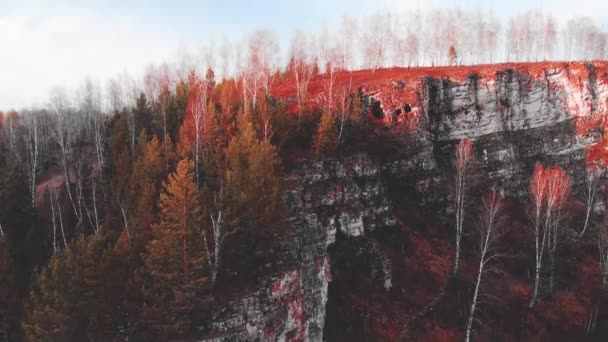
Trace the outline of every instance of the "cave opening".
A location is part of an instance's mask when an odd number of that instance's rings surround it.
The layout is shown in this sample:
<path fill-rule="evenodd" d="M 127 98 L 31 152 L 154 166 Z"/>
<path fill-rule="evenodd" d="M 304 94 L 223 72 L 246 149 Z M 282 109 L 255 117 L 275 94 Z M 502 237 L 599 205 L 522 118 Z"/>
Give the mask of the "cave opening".
<path fill-rule="evenodd" d="M 370 107 L 371 114 L 375 117 L 375 118 L 380 119 L 384 118 L 384 113 L 381 107 L 381 103 L 380 101 L 372 100 Z"/>

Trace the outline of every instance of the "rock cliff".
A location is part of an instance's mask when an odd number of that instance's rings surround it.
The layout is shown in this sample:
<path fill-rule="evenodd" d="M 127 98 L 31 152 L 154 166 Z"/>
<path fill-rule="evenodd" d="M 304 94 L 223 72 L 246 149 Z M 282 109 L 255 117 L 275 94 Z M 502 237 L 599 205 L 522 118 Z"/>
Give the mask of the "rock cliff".
<path fill-rule="evenodd" d="M 339 159 L 301 160 L 286 177 L 288 187 L 285 197 L 294 231 L 277 246 L 281 264 L 262 276 L 262 285 L 250 294 L 231 303 L 214 315 L 212 322 L 201 327 L 201 333 L 211 340 L 299 340 L 322 341 L 325 327 L 328 286 L 336 267 L 343 267 L 345 262 L 357 262 L 362 266 L 356 269 L 386 291 L 391 291 L 394 262 L 372 236 L 375 231 L 397 229 L 400 224 L 396 212 L 405 201 L 437 219 L 445 216 L 453 147 L 460 139 L 469 138 L 474 144 L 476 185 L 481 191 L 492 186 L 517 199 L 526 199 L 530 174 L 537 162 L 560 165 L 578 182 L 583 181 L 588 163 L 603 161 L 605 116 L 608 112 L 608 65 L 604 63 L 584 64 L 553 63 L 544 65 L 467 68 L 429 72 L 400 70 L 372 76 L 370 81 L 355 75 L 368 104 L 381 109 L 372 119 L 385 127 L 382 134 L 396 135 L 402 150 L 393 156 L 376 156 L 362 151 Z M 342 242 L 335 248 L 330 248 L 338 238 Z"/>

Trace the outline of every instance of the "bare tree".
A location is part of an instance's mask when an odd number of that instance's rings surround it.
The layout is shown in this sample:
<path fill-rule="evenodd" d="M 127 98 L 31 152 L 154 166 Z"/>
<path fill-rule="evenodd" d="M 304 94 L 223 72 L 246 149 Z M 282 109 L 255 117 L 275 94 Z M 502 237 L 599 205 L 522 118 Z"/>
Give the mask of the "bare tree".
<path fill-rule="evenodd" d="M 347 85 L 342 85 L 339 91 L 338 96 L 339 103 L 338 101 L 340 120 L 339 132 L 337 142 L 341 143 L 344 134 L 344 130 L 346 122 L 352 117 L 351 107 L 353 103 L 351 95 L 351 91 L 352 77 Z"/>
<path fill-rule="evenodd" d="M 544 28 L 543 33 L 543 53 L 545 61 L 552 58 L 556 43 L 557 35 L 557 28 L 556 23 L 554 19 L 551 15 L 548 15 L 545 20 Z"/>
<path fill-rule="evenodd" d="M 195 133 L 194 158 L 195 156 L 195 178 L 197 186 L 198 187 L 200 183 L 200 172 L 199 167 L 204 127 L 205 117 L 207 115 L 208 93 L 209 88 L 205 80 L 198 77 L 191 91 L 191 97 L 188 105 L 192 116 Z"/>
<path fill-rule="evenodd" d="M 550 288 L 552 291 L 553 285 L 553 281 L 556 249 L 557 250 L 560 225 L 560 221 L 562 217 L 562 208 L 569 195 L 570 187 L 570 179 L 560 167 L 546 168 L 538 164 L 534 171 L 530 185 L 530 190 L 533 201 L 533 233 L 535 240 L 535 277 L 533 293 L 530 301 L 529 308 L 533 307 L 536 301 L 539 291 L 542 262 L 545 246 L 547 246 L 550 263 Z"/>
<path fill-rule="evenodd" d="M 456 247 L 453 272 L 454 274 L 458 271 L 462 236 L 463 236 L 463 226 L 465 211 L 465 199 L 467 187 L 467 179 L 469 175 L 473 156 L 473 146 L 471 140 L 467 139 L 463 139 L 457 144 L 454 155 L 455 176 L 454 181 L 454 190 L 456 230 L 456 234 L 455 238 L 456 242 Z"/>
<path fill-rule="evenodd" d="M 98 211 L 96 189 L 96 184 L 95 179 L 91 176 L 91 200 L 92 210 L 84 202 L 83 205 L 85 209 L 86 214 L 90 224 L 93 228 L 95 234 L 98 234 L 100 230 L 100 219 Z"/>
<path fill-rule="evenodd" d="M 40 139 L 41 131 L 40 116 L 38 112 L 34 111 L 30 111 L 25 114 L 24 119 L 24 129 L 23 136 L 26 153 L 26 159 L 28 180 L 31 196 L 31 203 L 32 207 L 36 206 L 35 197 L 36 199 L 36 176 L 38 172 L 38 165 L 40 150 Z"/>
<path fill-rule="evenodd" d="M 98 174 L 102 184 L 104 184 L 103 171 L 105 164 L 106 125 L 105 118 L 102 108 L 102 100 L 101 91 L 91 80 L 87 79 L 82 87 L 80 91 L 80 106 L 81 116 L 89 137 L 92 141 L 95 148 L 95 153 L 99 172 Z"/>
<path fill-rule="evenodd" d="M 124 198 L 124 196 L 121 196 L 119 192 L 116 196 L 116 200 L 120 210 L 123 221 L 124 228 L 127 235 L 127 240 L 130 245 L 131 237 L 129 224 L 128 217 L 127 204 Z"/>
<path fill-rule="evenodd" d="M 308 42 L 304 33 L 297 30 L 292 38 L 291 47 L 291 67 L 296 83 L 296 94 L 299 110 L 299 114 L 298 119 L 300 124 L 301 122 L 302 111 L 306 103 L 308 94 L 308 85 L 313 73 L 314 67 L 313 62 L 310 58 L 310 56 L 307 51 Z"/>
<path fill-rule="evenodd" d="M 230 64 L 231 58 L 233 54 L 233 49 L 230 41 L 227 36 L 222 36 L 222 43 L 219 49 L 219 51 L 221 62 L 221 77 L 226 80 L 230 74 Z"/>
<path fill-rule="evenodd" d="M 59 203 L 57 191 L 59 190 L 52 186 L 49 189 L 49 200 L 51 207 L 52 220 L 53 228 L 53 252 L 55 253 L 57 249 L 56 242 L 56 236 L 57 226 L 56 217 L 59 216 L 59 225 L 63 243 L 64 243 L 64 248 L 67 247 L 67 240 L 65 234 L 63 222 L 62 211 L 61 207 Z"/>
<path fill-rule="evenodd" d="M 276 65 L 279 48 L 278 40 L 274 32 L 267 30 L 256 30 L 250 38 L 249 43 L 249 61 L 248 66 L 252 74 L 251 77 L 253 107 L 256 107 L 258 88 L 262 87 L 266 96 L 270 93 L 271 81 L 272 73 Z"/>
<path fill-rule="evenodd" d="M 388 47 L 387 45 L 392 34 L 390 27 L 390 15 L 385 15 L 377 14 L 368 18 L 367 28 L 364 32 L 362 38 L 363 53 L 365 65 L 373 71 L 374 71 L 383 66 L 386 58 L 385 52 Z"/>
<path fill-rule="evenodd" d="M 355 60 L 354 44 L 355 38 L 357 34 L 358 25 L 356 20 L 345 16 L 342 17 L 340 33 L 341 37 L 340 41 L 341 53 L 343 59 L 342 64 L 344 68 L 352 72 L 354 68 Z"/>
<path fill-rule="evenodd" d="M 547 183 L 547 203 L 546 207 L 547 211 L 546 216 L 546 229 L 548 233 L 548 250 L 550 265 L 550 292 L 552 292 L 554 287 L 554 283 L 555 263 L 560 233 L 563 228 L 561 225 L 561 220 L 565 215 L 563 207 L 570 194 L 571 182 L 569 177 L 560 167 L 554 167 L 547 170 L 549 177 Z"/>
<path fill-rule="evenodd" d="M 6 123 L 7 121 L 8 138 L 7 136 L 9 150 L 10 150 L 13 157 L 19 166 L 22 162 L 21 158 L 21 154 L 19 150 L 19 132 L 18 132 L 20 125 L 18 121 L 20 118 L 16 112 L 12 112 L 7 115 Z"/>
<path fill-rule="evenodd" d="M 547 235 L 546 230 L 542 225 L 543 213 L 544 204 L 547 190 L 547 184 L 544 166 L 537 164 L 530 183 L 530 191 L 532 199 L 533 210 L 533 214 L 532 218 L 533 222 L 533 227 L 532 231 L 535 242 L 535 276 L 533 292 L 529 306 L 532 307 L 535 303 L 538 292 L 540 280 L 540 273 L 542 266 L 542 259 Z"/>
<path fill-rule="evenodd" d="M 52 137 L 57 145 L 59 150 L 59 156 L 60 162 L 63 172 L 65 186 L 67 194 L 75 214 L 80 223 L 82 220 L 82 211 L 80 206 L 80 202 L 74 195 L 71 187 L 70 170 L 73 157 L 73 146 L 79 132 L 78 121 L 75 116 L 73 111 L 69 106 L 66 96 L 62 91 L 57 91 L 53 96 L 51 102 L 51 114 L 53 121 L 53 126 L 51 132 Z"/>
<path fill-rule="evenodd" d="M 584 194 L 584 200 L 586 207 L 585 221 L 584 222 L 582 231 L 579 234 L 579 236 L 583 236 L 589 224 L 589 220 L 595 204 L 597 199 L 598 192 L 601 178 L 603 177 L 605 171 L 604 168 L 598 165 L 595 165 L 587 169 L 585 181 L 582 193 Z"/>
<path fill-rule="evenodd" d="M 606 218 L 604 224 L 599 226 L 597 230 L 597 239 L 600 265 L 602 273 L 602 284 L 605 289 L 608 285 L 608 226 L 606 226 Z"/>
<path fill-rule="evenodd" d="M 482 203 L 482 208 L 480 220 L 478 225 L 479 233 L 479 248 L 480 256 L 476 283 L 467 323 L 465 342 L 470 340 L 475 313 L 482 286 L 483 278 L 486 273 L 492 270 L 490 263 L 500 256 L 496 246 L 498 241 L 503 235 L 505 231 L 504 226 L 503 203 L 500 194 L 495 191 L 491 191 L 484 196 Z"/>
<path fill-rule="evenodd" d="M 210 215 L 213 231 L 213 241 L 214 245 L 213 262 L 211 262 L 211 257 L 209 253 L 209 249 L 207 243 L 206 233 L 204 231 L 202 232 L 206 251 L 207 252 L 209 265 L 211 269 L 211 278 L 210 285 L 212 289 L 215 284 L 219 270 L 221 266 L 221 254 L 223 249 L 223 245 L 226 238 L 238 232 L 239 226 L 228 232 L 223 232 L 224 224 L 222 217 L 222 212 L 223 211 L 219 210 L 217 216 Z"/>

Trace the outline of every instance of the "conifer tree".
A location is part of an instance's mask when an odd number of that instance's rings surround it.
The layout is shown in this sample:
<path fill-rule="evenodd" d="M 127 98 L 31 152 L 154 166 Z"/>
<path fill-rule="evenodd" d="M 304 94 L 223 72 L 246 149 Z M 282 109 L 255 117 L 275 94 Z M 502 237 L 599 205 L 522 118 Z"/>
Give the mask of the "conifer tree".
<path fill-rule="evenodd" d="M 320 121 L 318 129 L 314 139 L 314 147 L 315 153 L 319 156 L 325 153 L 331 153 L 336 145 L 336 134 L 334 124 L 334 117 L 329 111 L 325 110 L 322 115 Z"/>
<path fill-rule="evenodd" d="M 152 239 L 148 245 L 144 261 L 145 274 L 144 285 L 144 319 L 149 329 L 162 339 L 173 339 L 183 337 L 191 329 L 191 316 L 197 303 L 204 298 L 206 280 L 204 267 L 205 259 L 201 230 L 202 208 L 197 197 L 197 191 L 194 179 L 194 165 L 192 161 L 185 159 L 179 162 L 174 173 L 170 174 L 167 181 L 163 183 L 163 190 L 159 199 L 160 218 L 159 223 L 153 226 Z"/>
<path fill-rule="evenodd" d="M 11 332 L 11 326 L 15 317 L 18 297 L 15 275 L 14 261 L 10 252 L 6 236 L 0 224 L 0 340 L 4 341 L 8 341 L 13 339 Z"/>
<path fill-rule="evenodd" d="M 249 116 L 242 113 L 238 120 L 239 134 L 232 139 L 226 151 L 226 170 L 224 183 L 227 198 L 234 215 L 226 214 L 227 218 L 237 216 L 243 226 L 256 235 L 262 236 L 272 232 L 276 227 L 281 226 L 280 193 L 281 185 L 279 173 L 279 159 L 275 147 L 268 142 L 260 141 L 256 136 L 254 128 Z"/>

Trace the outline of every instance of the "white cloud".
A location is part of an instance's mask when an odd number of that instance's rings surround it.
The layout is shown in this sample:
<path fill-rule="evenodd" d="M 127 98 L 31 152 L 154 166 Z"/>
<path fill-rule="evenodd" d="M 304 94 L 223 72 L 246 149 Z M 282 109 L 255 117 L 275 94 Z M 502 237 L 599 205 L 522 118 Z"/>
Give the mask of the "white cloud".
<path fill-rule="evenodd" d="M 150 63 L 160 63 L 174 52 L 177 44 L 169 37 L 138 28 L 136 18 L 123 17 L 99 18 L 89 14 L 72 12 L 41 15 L 13 13 L 0 18 L 0 109 L 19 108 L 41 103 L 46 99 L 50 88 L 55 86 L 76 87 L 86 76 L 103 81 L 125 70 L 131 73 L 137 73 Z"/>

